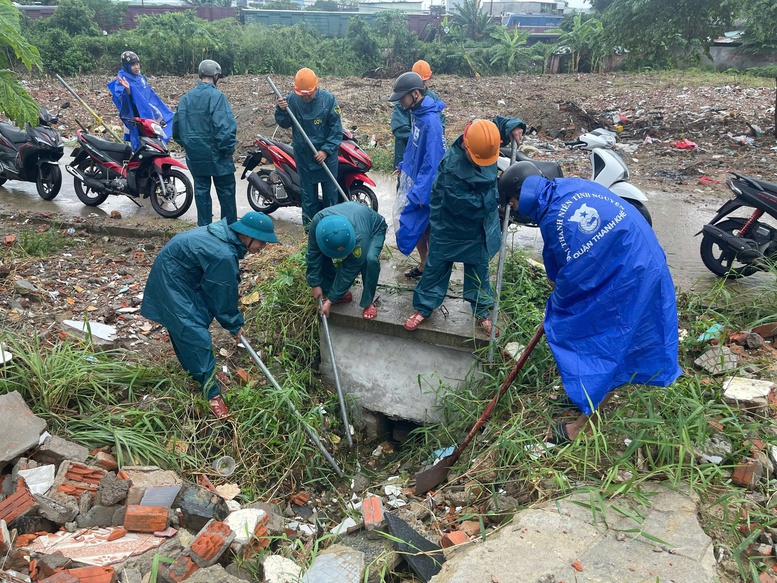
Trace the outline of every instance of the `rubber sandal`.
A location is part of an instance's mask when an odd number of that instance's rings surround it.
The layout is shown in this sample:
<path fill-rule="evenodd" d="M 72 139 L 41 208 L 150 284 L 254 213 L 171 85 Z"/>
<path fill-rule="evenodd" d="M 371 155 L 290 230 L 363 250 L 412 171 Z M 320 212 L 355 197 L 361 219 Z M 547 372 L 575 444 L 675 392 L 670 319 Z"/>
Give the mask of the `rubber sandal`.
<path fill-rule="evenodd" d="M 404 272 L 404 276 L 407 278 L 412 279 L 418 279 L 422 277 L 423 273 L 423 271 L 419 270 L 417 266 Z"/>
<path fill-rule="evenodd" d="M 568 410 L 575 410 L 579 409 L 577 405 L 570 399 L 566 393 L 548 397 L 548 401 L 552 407 L 559 409 Z"/>
<path fill-rule="evenodd" d="M 565 423 L 558 423 L 551 428 L 551 437 L 545 440 L 547 442 L 556 445 L 560 445 L 567 444 L 573 442 L 569 435 Z"/>
<path fill-rule="evenodd" d="M 219 395 L 209 400 L 209 404 L 212 412 L 218 419 L 227 419 L 229 416 L 229 412 L 228 408 L 220 395 Z"/>
<path fill-rule="evenodd" d="M 421 323 L 428 319 L 418 312 L 415 313 L 405 321 L 404 326 L 405 330 L 410 331 L 415 331 L 419 327 Z"/>
<path fill-rule="evenodd" d="M 373 320 L 377 315 L 377 310 L 373 302 L 368 307 L 363 309 L 363 318 L 366 320 Z"/>
<path fill-rule="evenodd" d="M 341 298 L 335 301 L 331 301 L 333 305 L 352 302 L 353 298 L 351 291 L 347 291 Z"/>
<path fill-rule="evenodd" d="M 490 317 L 483 318 L 477 319 L 477 324 L 482 327 L 486 334 L 490 336 L 492 329 L 493 323 Z M 497 328 L 495 336 L 499 338 L 499 331 Z"/>

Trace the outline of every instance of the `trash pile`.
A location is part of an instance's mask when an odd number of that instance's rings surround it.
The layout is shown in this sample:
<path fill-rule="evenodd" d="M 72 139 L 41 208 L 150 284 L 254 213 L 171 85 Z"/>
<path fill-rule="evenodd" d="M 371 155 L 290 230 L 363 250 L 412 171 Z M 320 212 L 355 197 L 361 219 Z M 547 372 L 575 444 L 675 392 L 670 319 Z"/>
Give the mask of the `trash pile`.
<path fill-rule="evenodd" d="M 520 502 L 503 495 L 475 507 L 484 490 L 477 482 L 417 499 L 396 476 L 372 493 L 361 475 L 351 489 L 364 495 L 338 500 L 337 493 L 316 498 L 298 491 L 279 504 L 268 502 L 238 503 L 239 485 L 226 483 L 215 487 L 203 472 L 195 483 L 182 480 L 175 472 L 152 466 L 120 466 L 108 446 L 91 450 L 46 432 L 46 422 L 32 413 L 18 392 L 0 395 L 0 425 L 5 429 L 0 448 L 0 581 L 62 583 L 82 581 L 90 583 L 145 583 L 154 571 L 159 582 L 263 581 L 267 583 L 336 581 L 343 583 L 381 580 L 381 571 L 410 570 L 423 581 L 429 581 L 445 561 L 444 549 L 481 537 L 483 529 L 510 518 Z M 234 470 L 234 460 L 222 458 L 213 463 L 216 473 L 225 478 Z M 331 529 L 327 525 L 338 510 L 343 520 Z"/>

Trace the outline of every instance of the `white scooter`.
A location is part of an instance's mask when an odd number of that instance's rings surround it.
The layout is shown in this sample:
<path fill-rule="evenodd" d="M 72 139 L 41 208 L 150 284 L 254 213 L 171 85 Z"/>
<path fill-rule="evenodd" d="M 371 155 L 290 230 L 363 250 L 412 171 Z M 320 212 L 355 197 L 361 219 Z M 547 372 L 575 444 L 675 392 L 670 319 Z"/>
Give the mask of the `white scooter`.
<path fill-rule="evenodd" d="M 630 173 L 625 163 L 619 154 L 615 152 L 616 137 L 614 133 L 602 128 L 581 135 L 577 140 L 563 143 L 568 147 L 586 150 L 590 152 L 589 156 L 592 168 L 591 180 L 607 188 L 634 206 L 652 227 L 652 220 L 649 212 L 645 205 L 649 199 L 641 190 L 629 182 Z M 516 161 L 528 161 L 534 163 L 546 178 L 551 179 L 563 177 L 560 166 L 554 162 L 543 162 L 535 161 L 518 151 Z M 504 171 L 510 164 L 510 148 L 502 148 L 498 162 L 499 172 Z"/>

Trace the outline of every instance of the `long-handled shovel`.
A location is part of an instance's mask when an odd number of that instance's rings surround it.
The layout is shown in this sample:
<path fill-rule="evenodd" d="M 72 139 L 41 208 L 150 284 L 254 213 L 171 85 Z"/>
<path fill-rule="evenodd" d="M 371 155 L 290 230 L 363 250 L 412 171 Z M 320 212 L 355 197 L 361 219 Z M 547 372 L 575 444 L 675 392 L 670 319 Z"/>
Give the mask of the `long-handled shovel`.
<path fill-rule="evenodd" d="M 428 469 L 417 474 L 414 493 L 418 496 L 423 494 L 443 481 L 447 475 L 448 470 L 459 457 L 491 414 L 499 400 L 507 390 L 527 361 L 529 356 L 544 333 L 544 327 L 542 322 L 524 349 L 521 356 L 512 369 L 503 383 L 498 393 L 489 403 L 480 417 L 459 446 L 455 449 L 451 455 L 444 458 Z"/>
<path fill-rule="evenodd" d="M 488 358 L 489 363 L 493 363 L 494 349 L 499 313 L 499 308 L 502 284 L 504 263 L 506 252 L 508 230 L 510 219 L 510 208 L 508 204 L 504 210 L 504 217 L 502 227 L 502 238 L 499 256 L 498 265 L 494 304 L 492 315 L 492 325 L 490 335 Z M 515 163 L 517 158 L 517 144 L 514 138 L 511 142 L 511 165 Z"/>
<path fill-rule="evenodd" d="M 343 473 L 331 455 L 322 444 L 317 434 L 306 422 L 304 418 L 300 413 L 291 400 L 287 399 L 287 403 L 292 411 L 300 420 L 307 435 L 320 450 L 328 462 L 340 478 L 343 478 Z M 246 348 L 249 354 L 262 371 L 265 376 L 279 392 L 284 391 L 251 346 L 244 334 L 241 334 L 239 339 Z"/>
<path fill-rule="evenodd" d="M 346 435 L 348 445 L 349 449 L 353 446 L 348 417 L 347 410 L 341 385 L 338 370 L 335 359 L 334 350 L 329 330 L 327 316 L 322 314 L 322 319 L 324 331 L 328 347 L 334 375 L 337 393 Z M 318 297 L 319 308 L 323 307 L 322 299 Z"/>
<path fill-rule="evenodd" d="M 292 111 L 287 107 L 286 111 L 289 115 L 297 131 L 299 131 L 302 136 L 314 155 L 318 152 Z M 343 202 L 349 202 L 349 198 L 340 186 L 335 177 L 323 160 L 320 164 L 337 188 L 339 193 L 343 200 Z M 267 76 L 267 80 L 276 95 L 280 100 L 283 96 L 269 76 Z"/>
<path fill-rule="evenodd" d="M 85 107 L 90 114 L 96 119 L 98 123 L 102 125 L 115 141 L 123 144 L 123 140 L 116 135 L 99 115 L 82 99 L 60 75 L 56 74 L 54 75 L 60 83 L 78 100 L 81 105 Z"/>

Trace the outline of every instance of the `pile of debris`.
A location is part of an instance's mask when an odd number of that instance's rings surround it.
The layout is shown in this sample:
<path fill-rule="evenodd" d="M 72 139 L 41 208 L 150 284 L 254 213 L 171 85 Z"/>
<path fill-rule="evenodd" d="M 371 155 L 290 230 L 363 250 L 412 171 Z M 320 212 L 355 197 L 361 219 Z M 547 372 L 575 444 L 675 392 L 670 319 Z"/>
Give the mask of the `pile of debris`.
<path fill-rule="evenodd" d="M 154 572 L 160 582 L 262 581 L 269 583 L 304 581 L 309 583 L 381 581 L 381 572 L 411 569 L 420 580 L 429 581 L 445 561 L 444 549 L 480 538 L 485 525 L 500 523 L 510 518 L 518 502 L 505 496 L 488 504 L 486 521 L 462 519 L 480 513 L 473 503 L 480 495 L 475 482 L 459 491 L 413 498 L 397 476 L 384 485 L 378 496 L 367 491 L 367 480 L 354 484 L 353 491 L 366 491 L 363 497 L 315 499 L 299 491 L 282 504 L 255 502 L 241 506 L 235 499 L 241 489 L 234 483 L 215 487 L 203 473 L 196 484 L 184 481 L 174 472 L 151 466 L 120 466 L 108 447 L 93 450 L 45 432 L 46 422 L 32 413 L 18 392 L 0 395 L 0 423 L 6 436 L 0 444 L 0 581 L 57 583 L 102 582 L 146 583 Z M 331 507 L 345 507 L 345 518 L 332 529 L 326 526 Z M 310 564 L 303 576 L 301 566 Z"/>

